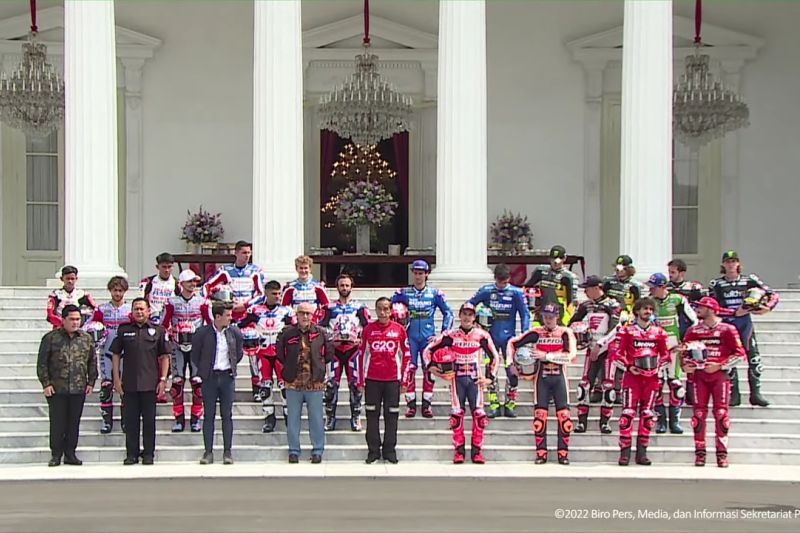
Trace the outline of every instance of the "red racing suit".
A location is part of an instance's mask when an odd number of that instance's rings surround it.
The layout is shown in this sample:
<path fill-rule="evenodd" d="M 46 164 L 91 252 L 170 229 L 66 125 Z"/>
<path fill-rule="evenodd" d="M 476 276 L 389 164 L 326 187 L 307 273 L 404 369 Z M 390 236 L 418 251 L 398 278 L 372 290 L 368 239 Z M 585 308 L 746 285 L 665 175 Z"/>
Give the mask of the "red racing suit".
<path fill-rule="evenodd" d="M 75 305 L 80 308 L 82 317 L 82 324 L 90 318 L 97 306 L 89 293 L 80 288 L 74 288 L 72 292 L 68 292 L 62 288 L 51 291 L 48 297 L 46 316 L 47 321 L 52 325 L 54 330 L 62 326 L 62 322 L 61 313 L 65 306 L 70 305 Z"/>
<path fill-rule="evenodd" d="M 558 425 L 558 439 L 557 452 L 560 460 L 568 457 L 569 436 L 573 428 L 568 400 L 569 388 L 566 369 L 576 359 L 576 340 L 571 328 L 556 325 L 552 330 L 540 325 L 511 339 L 508 344 L 509 355 L 513 363 L 519 348 L 528 345 L 533 350 L 535 355 L 540 354 L 542 358 L 537 357 L 538 364 L 534 377 L 534 416 L 533 427 L 537 457 L 547 459 L 547 422 L 549 405 L 552 400 L 555 405 L 555 412 Z"/>
<path fill-rule="evenodd" d="M 286 284 L 283 290 L 281 301 L 281 305 L 295 308 L 302 303 L 310 303 L 316 306 L 317 311 L 313 317 L 314 324 L 321 318 L 325 308 L 330 302 L 326 292 L 324 283 L 310 277 L 305 282 L 297 279 Z"/>
<path fill-rule="evenodd" d="M 728 435 L 730 424 L 728 402 L 730 394 L 730 382 L 726 372 L 745 356 L 745 351 L 736 328 L 720 320 L 716 325 L 710 327 L 703 323 L 690 327 L 683 338 L 684 344 L 694 341 L 700 341 L 705 346 L 706 354 L 705 363 L 714 363 L 722 366 L 720 370 L 708 373 L 691 359 L 686 356 L 686 351 L 682 355 L 682 367 L 692 375 L 695 389 L 695 402 L 693 406 L 692 426 L 694 431 L 695 449 L 696 456 L 704 459 L 706 454 L 705 437 L 709 398 L 713 399 L 716 439 L 716 453 L 718 459 L 726 459 Z"/>
<path fill-rule="evenodd" d="M 637 434 L 637 448 L 644 450 L 648 445 L 650 433 L 655 424 L 654 404 L 659 384 L 659 368 L 670 363 L 670 355 L 667 345 L 667 334 L 656 324 L 649 324 L 643 328 L 637 321 L 621 328 L 617 334 L 618 348 L 611 356 L 618 365 L 626 370 L 622 382 L 623 406 L 619 422 L 620 437 L 619 444 L 621 450 L 629 450 L 631 446 L 634 419 L 638 412 L 639 422 Z"/>
<path fill-rule="evenodd" d="M 472 416 L 471 454 L 478 454 L 483 446 L 484 432 L 489 422 L 483 407 L 483 387 L 479 380 L 491 379 L 495 372 L 495 366 L 500 357 L 489 333 L 481 328 L 474 327 L 468 330 L 459 327 L 445 332 L 434 338 L 425 348 L 422 355 L 426 369 L 435 361 L 437 352 L 449 351 L 453 363 L 454 377 L 450 382 L 451 412 L 449 424 L 453 433 L 452 440 L 454 448 L 463 455 L 465 446 L 464 426 L 465 408 L 468 402 Z M 488 356 L 491 364 L 484 366 L 484 353 Z M 485 375 L 485 370 L 488 365 L 489 375 Z"/>

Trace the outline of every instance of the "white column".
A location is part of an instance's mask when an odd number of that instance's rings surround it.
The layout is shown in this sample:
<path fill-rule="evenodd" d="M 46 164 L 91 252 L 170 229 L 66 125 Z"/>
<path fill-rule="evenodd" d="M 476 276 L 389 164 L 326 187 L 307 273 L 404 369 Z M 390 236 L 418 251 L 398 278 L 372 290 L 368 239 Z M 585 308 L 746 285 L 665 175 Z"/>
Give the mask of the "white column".
<path fill-rule="evenodd" d="M 143 225 L 145 213 L 144 207 L 143 140 L 142 74 L 145 59 L 137 58 L 122 59 L 125 83 L 126 173 L 126 223 L 125 227 L 126 251 L 126 271 L 136 279 L 144 275 L 149 269 L 151 261 L 144 262 L 144 232 Z"/>
<path fill-rule="evenodd" d="M 591 271 L 601 271 L 605 268 L 601 265 L 602 220 L 601 213 L 601 176 L 602 160 L 601 156 L 602 136 L 602 113 L 603 75 L 606 62 L 601 61 L 591 64 L 584 64 L 585 73 L 586 93 L 584 108 L 584 192 L 583 199 L 584 233 L 582 254 Z"/>
<path fill-rule="evenodd" d="M 671 255 L 672 124 L 672 0 L 625 0 L 623 47 L 620 206 L 620 252 L 633 257 L 639 276 L 646 276 L 654 272 L 664 272 Z"/>
<path fill-rule="evenodd" d="M 84 286 L 91 280 L 106 281 L 109 276 L 124 274 L 119 264 L 118 243 L 118 197 L 116 72 L 114 3 L 109 0 L 65 0 L 65 75 L 66 97 L 65 140 L 65 263 L 77 266 Z"/>
<path fill-rule="evenodd" d="M 296 278 L 293 259 L 304 252 L 303 165 L 303 83 L 301 29 L 301 3 L 295 0 L 255 0 L 254 26 L 253 159 L 253 243 L 254 261 L 263 267 L 268 277 L 285 281 Z"/>
<path fill-rule="evenodd" d="M 431 279 L 448 284 L 473 283 L 487 280 L 489 276 L 487 265 L 487 194 L 486 45 L 485 0 L 441 0 L 439 16 L 437 147 L 437 212 L 436 249 L 437 263 Z"/>

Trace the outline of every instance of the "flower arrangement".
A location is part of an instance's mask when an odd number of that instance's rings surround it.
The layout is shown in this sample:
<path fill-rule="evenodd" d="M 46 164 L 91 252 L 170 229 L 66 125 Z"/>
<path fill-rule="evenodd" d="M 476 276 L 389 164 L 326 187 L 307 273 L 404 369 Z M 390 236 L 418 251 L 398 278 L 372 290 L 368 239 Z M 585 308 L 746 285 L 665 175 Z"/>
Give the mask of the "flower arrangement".
<path fill-rule="evenodd" d="M 504 210 L 503 214 L 499 216 L 491 226 L 491 232 L 492 242 L 503 245 L 510 246 L 516 246 L 523 243 L 531 246 L 532 234 L 527 215 L 524 217 L 520 214 L 511 213 Z"/>
<path fill-rule="evenodd" d="M 201 205 L 198 212 L 192 213 L 187 210 L 187 219 L 182 229 L 181 239 L 188 242 L 197 244 L 211 242 L 217 242 L 224 236 L 224 230 L 222 225 L 220 213 L 214 214 L 204 210 Z"/>
<path fill-rule="evenodd" d="M 335 213 L 337 218 L 343 225 L 353 228 L 364 225 L 381 226 L 387 223 L 395 214 L 398 204 L 387 190 L 380 183 L 361 180 L 349 182 L 339 193 Z"/>

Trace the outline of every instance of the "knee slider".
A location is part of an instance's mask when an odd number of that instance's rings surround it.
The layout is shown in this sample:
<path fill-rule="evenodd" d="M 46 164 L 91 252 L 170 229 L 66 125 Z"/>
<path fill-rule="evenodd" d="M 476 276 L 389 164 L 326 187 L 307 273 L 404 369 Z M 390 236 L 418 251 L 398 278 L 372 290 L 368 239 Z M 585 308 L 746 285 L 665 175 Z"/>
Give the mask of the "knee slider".
<path fill-rule="evenodd" d="M 184 382 L 183 378 L 177 377 L 173 378 L 172 385 L 170 389 L 170 394 L 173 399 L 176 399 L 182 395 L 184 387 Z"/>
<path fill-rule="evenodd" d="M 719 427 L 723 430 L 726 436 L 730 427 L 730 420 L 727 409 L 720 409 L 715 411 L 715 418 L 717 421 Z"/>
<path fill-rule="evenodd" d="M 535 409 L 534 413 L 533 428 L 534 434 L 537 436 L 543 436 L 546 432 L 546 428 L 548 413 L 546 409 Z"/>
<path fill-rule="evenodd" d="M 488 425 L 489 421 L 484 411 L 476 409 L 472 412 L 473 420 L 473 424 L 479 428 L 484 430 Z"/>
<path fill-rule="evenodd" d="M 102 382 L 99 394 L 99 400 L 102 404 L 111 401 L 113 393 L 113 385 L 109 382 Z"/>
<path fill-rule="evenodd" d="M 451 430 L 456 430 L 460 429 L 463 425 L 463 420 L 464 416 L 463 413 L 452 413 L 449 419 L 449 426 Z"/>
<path fill-rule="evenodd" d="M 680 399 L 684 399 L 686 395 L 686 390 L 682 383 L 679 379 L 673 379 L 669 381 L 669 386 L 672 393 L 675 398 Z"/>
<path fill-rule="evenodd" d="M 330 382 L 328 382 L 325 389 L 324 396 L 324 403 L 328 403 L 332 402 L 336 391 L 334 384 Z"/>
<path fill-rule="evenodd" d="M 569 409 L 563 409 L 556 412 L 559 430 L 564 434 L 570 434 L 573 430 L 573 423 L 571 419 L 571 414 Z"/>
<path fill-rule="evenodd" d="M 606 388 L 605 384 L 604 382 L 603 393 L 603 403 L 605 406 L 609 406 L 613 405 L 617 398 L 617 394 L 613 387 L 613 383 L 610 388 Z"/>
<path fill-rule="evenodd" d="M 588 401 L 590 385 L 588 381 L 582 380 L 578 383 L 577 390 L 577 401 L 580 403 Z"/>
<path fill-rule="evenodd" d="M 202 392 L 201 385 L 199 384 L 192 384 L 192 394 L 193 400 L 197 401 L 198 400 L 202 400 Z"/>
<path fill-rule="evenodd" d="M 633 419 L 635 412 L 631 409 L 624 409 L 621 414 L 619 420 L 619 425 L 620 431 L 628 430 L 632 427 Z"/>
<path fill-rule="evenodd" d="M 645 410 L 642 414 L 642 421 L 644 428 L 648 430 L 652 430 L 655 426 L 656 416 L 654 412 L 650 410 Z"/>

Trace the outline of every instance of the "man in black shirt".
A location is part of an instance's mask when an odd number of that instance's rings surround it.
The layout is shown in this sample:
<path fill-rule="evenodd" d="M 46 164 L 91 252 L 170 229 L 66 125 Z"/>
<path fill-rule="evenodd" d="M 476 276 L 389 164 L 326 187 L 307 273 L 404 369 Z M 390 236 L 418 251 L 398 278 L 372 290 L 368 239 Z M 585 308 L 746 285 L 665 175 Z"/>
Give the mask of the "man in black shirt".
<path fill-rule="evenodd" d="M 150 465 L 154 462 L 156 396 L 164 394 L 170 365 L 170 357 L 167 345 L 164 327 L 149 323 L 150 311 L 149 302 L 143 298 L 135 298 L 132 303 L 132 322 L 119 327 L 117 335 L 109 349 L 113 359 L 113 374 L 114 386 L 120 396 L 124 401 L 124 417 L 126 421 L 126 457 L 124 465 L 138 464 L 139 454 L 140 418 L 142 428 L 143 464 Z M 120 360 L 124 357 L 125 363 L 125 371 L 121 379 L 120 375 Z"/>

